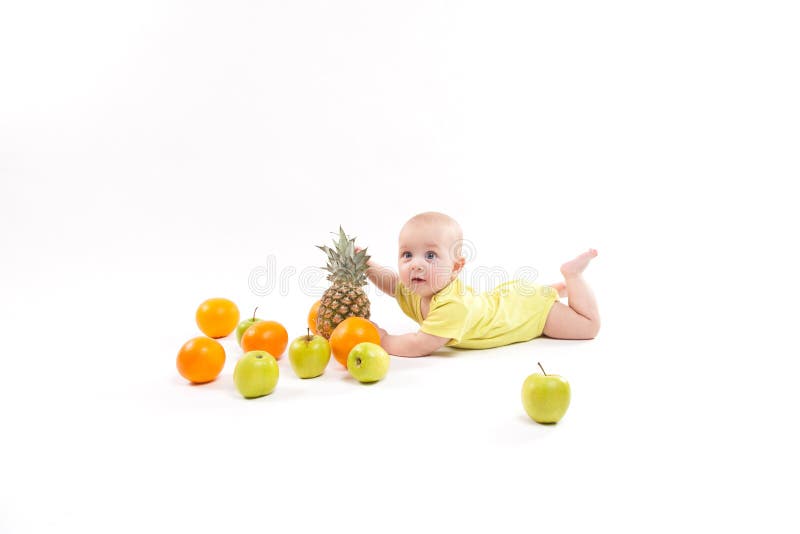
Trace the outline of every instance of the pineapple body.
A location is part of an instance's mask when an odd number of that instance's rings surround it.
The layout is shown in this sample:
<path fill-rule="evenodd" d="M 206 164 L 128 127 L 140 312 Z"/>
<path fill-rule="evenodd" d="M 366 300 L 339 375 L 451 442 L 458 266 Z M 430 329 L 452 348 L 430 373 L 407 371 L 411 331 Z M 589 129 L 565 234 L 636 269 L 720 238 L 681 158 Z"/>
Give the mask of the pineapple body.
<path fill-rule="evenodd" d="M 359 286 L 347 283 L 332 285 L 322 296 L 317 319 L 317 330 L 324 337 L 328 339 L 336 326 L 346 318 L 355 316 L 370 319 L 370 303 L 363 289 Z"/>

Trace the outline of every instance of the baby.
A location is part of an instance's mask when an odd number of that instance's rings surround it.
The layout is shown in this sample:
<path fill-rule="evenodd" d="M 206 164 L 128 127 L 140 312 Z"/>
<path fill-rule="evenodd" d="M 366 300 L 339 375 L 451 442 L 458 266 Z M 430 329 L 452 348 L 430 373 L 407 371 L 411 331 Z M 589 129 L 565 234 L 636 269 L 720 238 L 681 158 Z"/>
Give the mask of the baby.
<path fill-rule="evenodd" d="M 392 336 L 379 326 L 381 344 L 388 353 L 399 356 L 416 357 L 429 355 L 445 345 L 458 348 L 490 348 L 528 340 L 541 336 L 563 339 L 593 339 L 601 326 L 595 297 L 581 274 L 598 251 L 591 249 L 561 266 L 564 282 L 546 286 L 519 280 L 505 283 L 486 293 L 478 293 L 457 279 L 466 259 L 461 255 L 462 231 L 457 221 L 442 213 L 427 212 L 412 217 L 402 228 L 399 237 L 398 273 L 369 260 L 367 275 L 370 281 L 383 292 L 395 297 L 404 313 L 420 324 L 419 332 Z M 557 301 L 560 296 L 567 296 L 569 306 Z"/>

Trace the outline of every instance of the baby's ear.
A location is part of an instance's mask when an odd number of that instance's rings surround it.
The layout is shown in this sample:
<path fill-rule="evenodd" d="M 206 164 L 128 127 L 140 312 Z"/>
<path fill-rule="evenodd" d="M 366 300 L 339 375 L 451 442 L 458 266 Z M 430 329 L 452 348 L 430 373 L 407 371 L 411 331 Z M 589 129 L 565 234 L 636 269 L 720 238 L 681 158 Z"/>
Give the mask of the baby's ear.
<path fill-rule="evenodd" d="M 454 265 L 454 272 L 458 273 L 462 270 L 466 262 L 466 258 L 462 256 L 456 259 Z"/>

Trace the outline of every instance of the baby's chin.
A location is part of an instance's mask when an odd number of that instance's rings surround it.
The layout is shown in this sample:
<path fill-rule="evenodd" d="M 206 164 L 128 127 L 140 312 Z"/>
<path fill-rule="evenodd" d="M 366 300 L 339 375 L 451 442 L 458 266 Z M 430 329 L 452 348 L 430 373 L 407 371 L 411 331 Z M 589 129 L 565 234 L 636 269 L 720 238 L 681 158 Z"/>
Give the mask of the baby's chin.
<path fill-rule="evenodd" d="M 426 283 L 422 284 L 418 283 L 411 283 L 408 286 L 412 292 L 422 297 L 430 297 L 434 295 L 438 290 L 436 290 Z"/>

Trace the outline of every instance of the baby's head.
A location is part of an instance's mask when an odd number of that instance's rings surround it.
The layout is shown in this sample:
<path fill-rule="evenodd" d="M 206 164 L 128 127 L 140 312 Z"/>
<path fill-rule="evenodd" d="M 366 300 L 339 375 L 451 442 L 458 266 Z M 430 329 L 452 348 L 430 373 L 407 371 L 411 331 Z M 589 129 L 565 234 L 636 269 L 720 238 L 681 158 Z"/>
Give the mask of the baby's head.
<path fill-rule="evenodd" d="M 463 268 L 465 261 L 461 254 L 461 247 L 463 236 L 460 225 L 452 218 L 442 213 L 434 212 L 425 212 L 412 217 L 402 228 L 399 237 L 399 246 L 398 269 L 401 282 L 420 296 L 429 297 L 441 290 L 457 277 L 459 271 Z"/>

